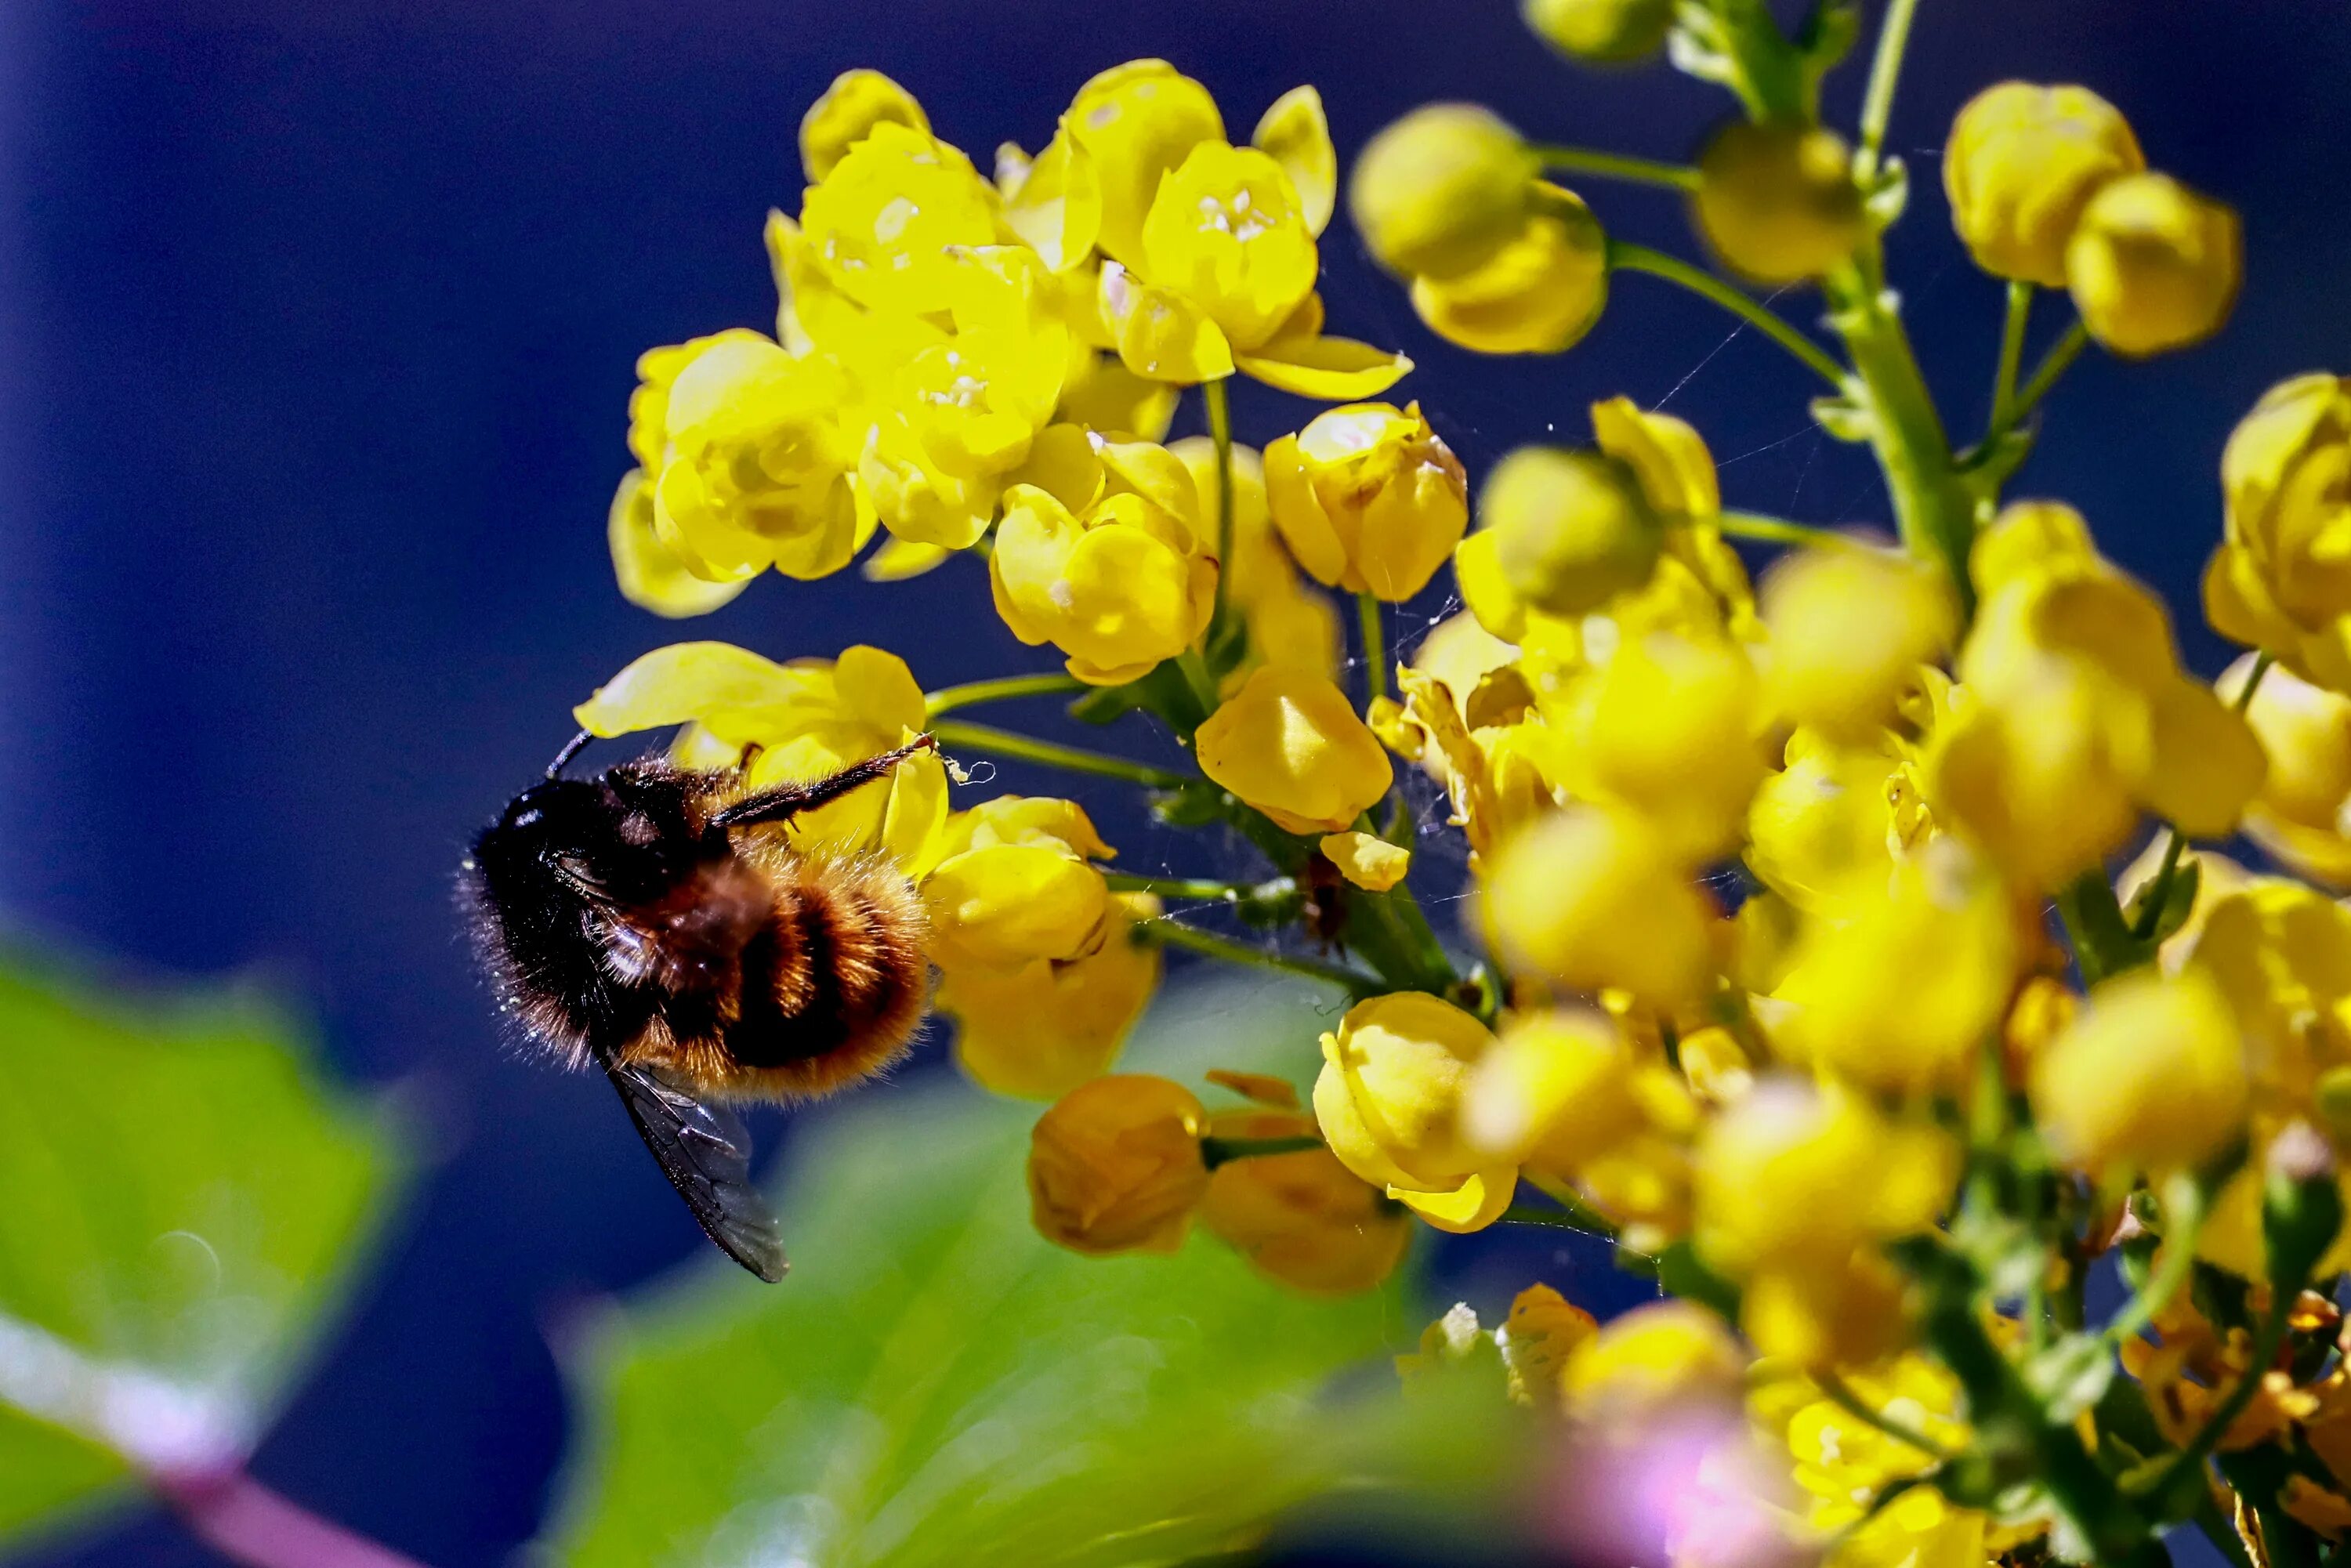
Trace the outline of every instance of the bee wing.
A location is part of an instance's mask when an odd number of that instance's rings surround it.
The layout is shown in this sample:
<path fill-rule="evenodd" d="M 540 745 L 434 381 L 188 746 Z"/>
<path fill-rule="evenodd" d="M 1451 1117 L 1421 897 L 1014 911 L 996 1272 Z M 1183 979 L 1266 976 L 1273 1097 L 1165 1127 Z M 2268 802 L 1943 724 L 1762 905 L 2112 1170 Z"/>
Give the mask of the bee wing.
<path fill-rule="evenodd" d="M 605 1069 L 644 1142 L 707 1236 L 743 1267 L 766 1282 L 779 1281 L 788 1266 L 777 1223 L 749 1176 L 750 1138 L 732 1111 L 703 1102 L 657 1069 L 611 1062 Z"/>

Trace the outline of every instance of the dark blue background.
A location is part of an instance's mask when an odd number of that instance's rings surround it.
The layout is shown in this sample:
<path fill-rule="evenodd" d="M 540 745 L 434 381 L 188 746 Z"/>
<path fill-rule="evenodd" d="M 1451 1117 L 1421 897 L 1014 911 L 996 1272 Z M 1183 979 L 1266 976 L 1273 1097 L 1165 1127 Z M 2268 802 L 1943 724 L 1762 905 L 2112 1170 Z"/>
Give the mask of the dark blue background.
<path fill-rule="evenodd" d="M 1537 136 L 1681 157 L 1723 100 L 1666 70 L 1601 78 L 1554 62 L 1520 32 L 1505 0 L 1219 0 L 1185 5 L 431 0 L 17 1 L 0 12 L 0 894 L 13 919 L 148 965 L 200 973 L 261 968 L 317 1004 L 334 1055 L 364 1080 L 417 1080 L 444 1115 L 449 1150 L 340 1343 L 257 1459 L 264 1479 L 444 1568 L 496 1562 L 534 1530 L 564 1425 L 543 1328 L 570 1300 L 638 1281 L 698 1243 L 598 1085 L 558 1079 L 504 1054 L 454 932 L 448 882 L 463 840 L 569 733 L 568 706 L 673 629 L 617 599 L 601 543 L 637 351 L 773 312 L 758 227 L 768 205 L 797 206 L 796 120 L 835 71 L 867 63 L 895 74 L 980 162 L 1005 137 L 1037 147 L 1079 80 L 1126 57 L 1163 53 L 1212 85 L 1238 136 L 1277 92 L 1307 78 L 1322 87 L 1343 154 L 1417 100 L 1477 97 Z M 1924 357 L 1962 425 L 1981 419 L 2000 301 L 1948 235 L 1936 156 L 1953 110 L 2001 74 L 2087 81 L 2126 108 L 2157 164 L 2236 202 L 2247 219 L 2249 291 L 2227 336 L 2198 352 L 2131 370 L 2093 356 L 2068 378 L 2023 485 L 2078 501 L 2111 552 L 2186 607 L 2217 527 L 2216 461 L 2230 424 L 2272 380 L 2307 368 L 2351 369 L 2351 138 L 2343 122 L 2351 20 L 2337 0 L 1926 0 L 1892 138 L 1920 177 L 1894 257 Z M 1580 438 L 1589 401 L 1621 391 L 1693 418 L 1713 444 L 1733 503 L 1827 523 L 1885 517 L 1874 473 L 1809 426 L 1803 374 L 1700 305 L 1632 276 L 1587 343 L 1562 360 L 1479 361 L 1434 344 L 1341 225 L 1324 246 L 1333 329 L 1408 348 L 1423 367 L 1407 384 L 1477 473 L 1509 445 L 1552 429 Z M 973 570 L 963 565 L 899 588 L 767 580 L 687 634 L 729 637 L 785 658 L 872 639 L 904 653 L 926 685 L 1045 664 L 997 623 Z M 1540 1243 L 1480 1241 L 1444 1251 L 1446 1284 L 1491 1306 L 1537 1270 L 1585 1296 L 1629 1289 L 1587 1260 L 1567 1278 Z M 48 1560 L 89 1563 L 208 1562 L 167 1523 L 148 1519 Z M 1687 250 L 1674 202 L 1641 189 L 1588 188 L 1618 232 Z M 1108 835 L 1144 870 L 1186 853 L 1106 805 Z M 1296 421 L 1297 406 L 1249 388 L 1238 399 L 1245 436 L 1260 441 Z M 2227 655 L 2185 609 L 2189 660 L 2210 674 Z M 1863 68 L 1835 79 L 1848 123 Z"/>

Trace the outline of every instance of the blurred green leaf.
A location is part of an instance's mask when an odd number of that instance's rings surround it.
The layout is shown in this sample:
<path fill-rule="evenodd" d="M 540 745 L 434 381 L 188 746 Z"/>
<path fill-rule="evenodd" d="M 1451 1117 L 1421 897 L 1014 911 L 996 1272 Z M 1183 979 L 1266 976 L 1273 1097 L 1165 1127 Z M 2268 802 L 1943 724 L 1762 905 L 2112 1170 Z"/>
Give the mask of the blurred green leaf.
<path fill-rule="evenodd" d="M 1399 1404 L 1387 1355 L 1414 1343 L 1422 1325 L 1395 1286 L 1342 1302 L 1309 1301 L 1267 1282 L 1204 1233 L 1176 1256 L 1088 1259 L 1049 1246 L 1031 1230 L 1022 1166 L 1037 1107 L 992 1100 L 959 1083 L 873 1090 L 797 1134 L 781 1204 L 794 1270 L 781 1285 L 762 1289 L 713 1260 L 677 1287 L 617 1311 L 573 1360 L 589 1446 L 574 1461 L 549 1543 L 557 1559 L 588 1568 L 665 1564 L 959 1565 L 977 1560 L 1043 1565 L 1170 1563 L 1231 1551 L 1282 1509 L 1386 1471 L 1402 1448 L 1476 1474 L 1475 1442 L 1436 1408 Z M 1303 1009 L 1278 987 L 1196 992 L 1163 1004 L 1122 1069 L 1158 1071 L 1194 1086 L 1212 1064 L 1305 1078 L 1316 1064 L 1314 1038 L 1336 1019 Z"/>
<path fill-rule="evenodd" d="M 102 1496 L 138 1462 L 161 1467 L 235 1459 L 264 1427 L 386 1207 L 397 1163 L 383 1117 L 319 1082 L 287 1019 L 250 995 L 127 999 L 14 953 L 0 953 L 0 1543 Z"/>

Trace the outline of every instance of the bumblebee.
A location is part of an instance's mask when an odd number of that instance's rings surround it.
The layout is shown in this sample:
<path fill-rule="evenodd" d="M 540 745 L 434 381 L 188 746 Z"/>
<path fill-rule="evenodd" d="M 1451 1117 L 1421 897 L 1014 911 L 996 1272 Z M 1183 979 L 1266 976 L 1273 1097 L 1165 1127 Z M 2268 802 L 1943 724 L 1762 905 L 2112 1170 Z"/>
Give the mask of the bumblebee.
<path fill-rule="evenodd" d="M 591 737 L 581 733 L 473 844 L 464 874 L 477 943 L 498 987 L 502 1007 L 531 1039 L 573 1066 L 599 1068 L 614 1086 L 643 1141 L 712 1241 L 760 1280 L 779 1281 L 788 1265 L 774 1218 L 749 1179 L 749 1138 L 729 1103 L 811 1099 L 876 1073 L 904 1055 L 925 1012 L 929 975 L 924 908 L 905 878 L 888 859 L 801 853 L 786 842 L 787 821 L 888 776 L 900 761 L 934 746 L 928 736 L 822 779 L 745 793 L 739 771 L 693 772 L 653 757 L 617 766 L 593 778 L 567 778 L 562 771 Z"/>

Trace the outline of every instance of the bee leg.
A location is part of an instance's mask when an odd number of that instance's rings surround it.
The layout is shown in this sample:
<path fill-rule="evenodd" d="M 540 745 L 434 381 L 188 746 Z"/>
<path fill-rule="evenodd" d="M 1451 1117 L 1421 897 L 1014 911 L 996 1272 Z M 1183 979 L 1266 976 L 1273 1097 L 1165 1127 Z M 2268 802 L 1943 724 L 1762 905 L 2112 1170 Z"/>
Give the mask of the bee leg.
<path fill-rule="evenodd" d="M 711 820 L 716 826 L 730 827 L 780 821 L 825 804 L 867 784 L 887 778 L 898 764 L 919 752 L 934 750 L 936 743 L 925 734 L 895 750 L 859 762 L 826 778 L 785 784 L 746 797 L 717 811 Z"/>

